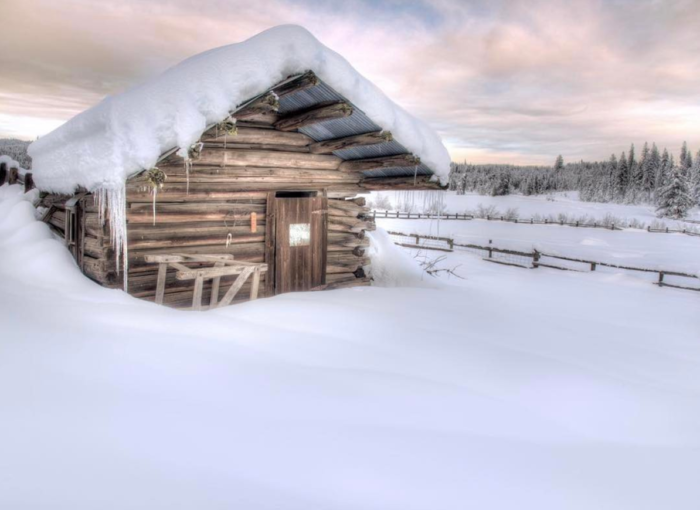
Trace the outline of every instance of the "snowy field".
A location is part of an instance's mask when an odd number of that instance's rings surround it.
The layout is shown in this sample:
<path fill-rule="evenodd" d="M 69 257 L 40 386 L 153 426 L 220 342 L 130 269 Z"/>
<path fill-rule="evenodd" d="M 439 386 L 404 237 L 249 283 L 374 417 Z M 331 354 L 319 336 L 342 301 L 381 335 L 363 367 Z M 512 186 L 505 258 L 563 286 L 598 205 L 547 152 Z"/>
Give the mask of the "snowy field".
<path fill-rule="evenodd" d="M 700 237 L 681 234 L 650 233 L 639 229 L 612 230 L 552 225 L 531 225 L 476 219 L 468 221 L 460 220 L 409 220 L 385 219 L 377 217 L 377 225 L 389 231 L 429 235 L 453 238 L 457 243 L 486 244 L 491 240 L 494 246 L 525 251 L 538 250 L 547 253 L 644 268 L 672 270 L 694 274 L 700 273 Z M 638 218 L 643 221 L 650 221 L 652 208 L 645 206 L 626 206 L 615 204 L 598 204 L 558 199 L 550 202 L 543 197 L 526 197 L 514 195 L 503 197 L 493 197 L 473 195 L 459 196 L 451 193 L 446 196 L 447 209 L 451 212 L 473 209 L 479 204 L 494 204 L 502 211 L 515 207 L 521 211 L 521 216 L 528 217 L 533 214 L 545 215 L 562 213 L 572 216 L 582 214 L 593 215 L 596 209 L 598 220 L 608 214 L 613 214 L 621 218 Z M 392 200 L 397 201 L 398 194 L 393 194 Z M 636 273 L 639 278 L 649 276 Z"/>
<path fill-rule="evenodd" d="M 310 509 L 443 510 L 468 508 L 557 510 L 696 509 L 700 496 L 700 302 L 697 293 L 661 288 L 622 274 L 584 274 L 497 266 L 468 254 L 449 254 L 463 278 L 436 280 L 419 273 L 409 252 L 392 246 L 380 230 L 372 237 L 377 287 L 285 295 L 205 313 L 179 312 L 134 299 L 120 291 L 103 289 L 83 277 L 60 241 L 55 240 L 14 186 L 0 189 L 0 508 L 121 509 Z M 641 234 L 658 241 L 676 236 Z"/>
<path fill-rule="evenodd" d="M 502 215 L 510 208 L 517 209 L 521 219 L 530 218 L 536 215 L 543 217 L 564 213 L 575 219 L 586 217 L 593 221 L 601 222 L 608 214 L 628 223 L 635 219 L 648 225 L 655 221 L 664 223 L 670 228 L 684 228 L 693 224 L 666 218 L 660 219 L 656 217 L 655 208 L 650 205 L 630 205 L 611 203 L 583 202 L 578 199 L 578 191 L 555 193 L 548 195 L 525 196 L 523 195 L 491 196 L 468 193 L 460 196 L 453 192 L 443 193 L 447 213 L 462 213 L 474 211 L 480 204 L 484 207 L 494 206 Z M 406 202 L 406 193 L 396 192 L 380 192 L 372 195 L 370 200 L 374 201 L 382 197 L 387 197 L 394 210 Z M 419 192 L 414 199 L 415 212 L 419 211 L 423 205 Z M 700 220 L 700 208 L 696 207 L 687 219 Z"/>

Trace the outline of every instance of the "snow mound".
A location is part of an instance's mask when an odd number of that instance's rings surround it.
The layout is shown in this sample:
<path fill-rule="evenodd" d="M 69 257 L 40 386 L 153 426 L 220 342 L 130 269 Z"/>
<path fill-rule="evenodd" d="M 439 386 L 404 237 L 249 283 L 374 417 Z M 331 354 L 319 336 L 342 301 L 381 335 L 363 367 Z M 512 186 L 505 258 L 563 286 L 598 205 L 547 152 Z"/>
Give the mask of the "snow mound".
<path fill-rule="evenodd" d="M 386 287 L 429 287 L 438 288 L 441 284 L 423 272 L 416 261 L 404 250 L 396 246 L 385 230 L 379 229 L 368 234 L 371 243 L 369 253 L 371 261 L 371 271 L 375 286 Z"/>
<path fill-rule="evenodd" d="M 138 171 L 152 167 L 162 153 L 175 147 L 188 147 L 197 141 L 207 126 L 221 121 L 241 103 L 263 92 L 289 76 L 311 70 L 325 82 L 353 103 L 383 129 L 391 131 L 401 144 L 418 156 L 445 184 L 448 178 L 450 157 L 436 132 L 395 104 L 374 85 L 362 76 L 342 57 L 322 44 L 303 27 L 286 25 L 270 29 L 243 42 L 213 49 L 183 61 L 153 80 L 118 95 L 106 98 L 96 106 L 76 116 L 57 129 L 33 143 L 29 148 L 37 186 L 42 190 L 70 193 L 79 185 L 89 190 L 121 187 L 126 178 Z"/>

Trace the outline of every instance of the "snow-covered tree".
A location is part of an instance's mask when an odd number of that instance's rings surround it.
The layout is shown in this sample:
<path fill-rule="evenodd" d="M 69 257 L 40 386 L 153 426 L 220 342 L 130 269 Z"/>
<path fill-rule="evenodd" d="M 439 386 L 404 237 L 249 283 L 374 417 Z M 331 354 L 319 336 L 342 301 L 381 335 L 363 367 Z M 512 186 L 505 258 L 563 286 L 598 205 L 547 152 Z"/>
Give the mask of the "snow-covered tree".
<path fill-rule="evenodd" d="M 555 171 L 561 171 L 564 167 L 564 161 L 562 155 L 558 155 L 555 161 L 554 168 Z"/>
<path fill-rule="evenodd" d="M 688 212 L 696 203 L 691 196 L 687 179 L 680 167 L 674 165 L 670 170 L 668 178 L 668 184 L 661 189 L 659 193 L 659 204 L 657 208 L 657 213 L 659 217 L 666 217 L 678 219 L 684 218 Z"/>

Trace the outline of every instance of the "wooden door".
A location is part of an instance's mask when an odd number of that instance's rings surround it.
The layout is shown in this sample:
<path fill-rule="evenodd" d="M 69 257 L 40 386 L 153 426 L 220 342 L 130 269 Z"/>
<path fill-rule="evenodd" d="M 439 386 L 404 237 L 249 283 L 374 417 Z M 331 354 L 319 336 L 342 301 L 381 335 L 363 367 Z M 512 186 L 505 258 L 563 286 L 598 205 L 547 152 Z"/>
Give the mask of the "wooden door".
<path fill-rule="evenodd" d="M 288 292 L 306 291 L 325 283 L 327 232 L 327 199 L 323 197 L 299 196 L 275 198 L 276 219 L 275 236 L 276 241 L 275 258 L 275 294 Z"/>

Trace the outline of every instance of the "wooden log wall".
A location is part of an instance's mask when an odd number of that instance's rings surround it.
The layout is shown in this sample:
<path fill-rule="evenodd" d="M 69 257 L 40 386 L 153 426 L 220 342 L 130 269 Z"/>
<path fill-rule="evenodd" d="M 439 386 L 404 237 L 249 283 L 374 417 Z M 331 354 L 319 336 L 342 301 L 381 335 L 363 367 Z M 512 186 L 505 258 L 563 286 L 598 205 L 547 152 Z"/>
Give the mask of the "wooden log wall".
<path fill-rule="evenodd" d="M 153 215 L 153 196 L 145 173 L 127 181 L 127 231 L 129 251 L 129 273 L 128 290 L 133 296 L 154 301 L 157 281 L 157 265 L 145 263 L 144 255 L 177 252 L 197 254 L 233 254 L 236 260 L 274 263 L 269 244 L 272 201 L 277 191 L 315 191 L 328 194 L 327 288 L 370 284 L 362 267 L 370 264 L 364 249 L 370 244 L 364 232 L 375 228 L 373 220 L 365 217 L 368 212 L 363 199 L 346 200 L 358 194 L 361 173 L 340 171 L 341 159 L 331 154 L 312 154 L 308 146 L 314 141 L 302 133 L 281 131 L 261 126 L 263 122 L 258 120 L 256 125 L 240 122 L 236 136 L 210 131 L 202 137 L 204 147 L 187 174 L 184 159 L 172 154 L 157 165 L 168 177 L 156 194 L 155 225 Z M 192 281 L 176 281 L 174 275 L 168 273 L 164 304 L 176 307 L 191 307 L 193 287 Z M 275 272 L 273 268 L 262 276 L 261 289 L 263 295 L 271 295 Z M 221 279 L 220 295 L 224 294 L 235 280 L 234 276 Z M 249 293 L 249 284 L 245 285 L 234 302 L 245 301 Z M 203 290 L 204 302 L 210 300 L 211 284 L 207 283 Z"/>

